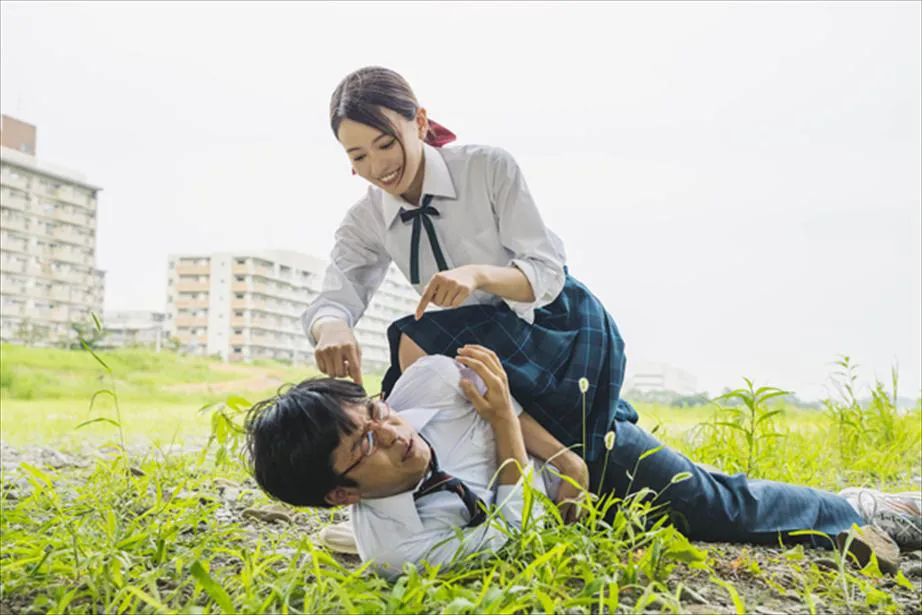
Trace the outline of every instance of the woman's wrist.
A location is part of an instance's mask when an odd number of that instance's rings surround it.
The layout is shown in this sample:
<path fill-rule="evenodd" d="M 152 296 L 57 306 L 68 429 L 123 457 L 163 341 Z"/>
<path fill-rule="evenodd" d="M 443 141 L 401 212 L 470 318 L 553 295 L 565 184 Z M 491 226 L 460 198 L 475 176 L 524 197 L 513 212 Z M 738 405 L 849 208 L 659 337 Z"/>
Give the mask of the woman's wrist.
<path fill-rule="evenodd" d="M 514 266 L 471 265 L 476 288 L 510 300 L 524 302 L 534 301 L 535 297 L 530 281 L 521 270 Z"/>

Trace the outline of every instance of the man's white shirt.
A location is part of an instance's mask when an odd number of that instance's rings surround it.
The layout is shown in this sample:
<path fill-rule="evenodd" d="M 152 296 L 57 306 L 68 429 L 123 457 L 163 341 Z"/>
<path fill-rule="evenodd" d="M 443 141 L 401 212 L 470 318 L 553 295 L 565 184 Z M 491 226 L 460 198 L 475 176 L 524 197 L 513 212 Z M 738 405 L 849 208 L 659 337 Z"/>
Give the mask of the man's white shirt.
<path fill-rule="evenodd" d="M 531 473 L 514 485 L 488 486 L 499 468 L 492 428 L 476 411 L 460 387 L 463 366 L 447 356 L 434 355 L 422 358 L 409 367 L 397 382 L 387 400 L 391 407 L 435 448 L 442 469 L 462 481 L 488 505 L 495 504 L 499 509 L 504 523 L 521 528 L 524 504 L 523 482 L 529 480 L 535 489 L 554 498 L 560 482 L 559 476 L 531 458 L 530 467 L 539 474 L 532 480 Z M 359 554 L 363 562 L 373 560 L 373 568 L 386 577 L 398 577 L 405 562 L 439 564 L 448 564 L 467 554 L 497 550 L 506 542 L 506 535 L 490 521 L 473 528 L 464 528 L 470 517 L 461 499 L 453 492 L 436 492 L 414 500 L 414 490 L 384 498 L 364 499 L 352 506 L 351 519 Z M 532 515 L 540 515 L 542 509 L 536 505 Z M 513 399 L 516 414 L 523 410 Z"/>

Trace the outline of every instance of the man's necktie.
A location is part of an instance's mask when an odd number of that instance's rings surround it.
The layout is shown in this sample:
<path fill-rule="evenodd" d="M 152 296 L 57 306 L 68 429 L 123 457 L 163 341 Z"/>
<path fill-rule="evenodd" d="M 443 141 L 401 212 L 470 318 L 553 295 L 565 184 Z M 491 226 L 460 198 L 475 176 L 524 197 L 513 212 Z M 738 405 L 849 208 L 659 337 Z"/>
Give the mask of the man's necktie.
<path fill-rule="evenodd" d="M 421 236 L 421 226 L 425 226 L 429 240 L 439 271 L 447 271 L 448 267 L 440 247 L 430 216 L 440 216 L 438 210 L 431 206 L 432 195 L 425 195 L 421 206 L 410 210 L 402 210 L 399 215 L 404 223 L 413 221 L 411 240 L 410 271 L 411 283 L 415 285 L 420 283 L 419 274 L 419 247 Z"/>
<path fill-rule="evenodd" d="M 434 450 L 430 444 L 431 457 L 430 466 L 431 474 L 414 494 L 414 500 L 426 495 L 440 491 L 450 491 L 455 493 L 460 497 L 468 511 L 470 519 L 466 527 L 474 527 L 483 523 L 486 519 L 485 506 L 482 499 L 475 494 L 459 479 L 441 470 Z"/>

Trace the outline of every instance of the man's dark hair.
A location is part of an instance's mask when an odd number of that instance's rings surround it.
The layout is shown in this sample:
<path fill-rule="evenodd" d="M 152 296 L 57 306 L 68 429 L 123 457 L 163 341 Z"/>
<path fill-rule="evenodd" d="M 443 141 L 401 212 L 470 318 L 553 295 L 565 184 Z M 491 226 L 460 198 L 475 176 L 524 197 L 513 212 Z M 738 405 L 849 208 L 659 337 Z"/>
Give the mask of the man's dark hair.
<path fill-rule="evenodd" d="M 365 404 L 368 400 L 365 390 L 353 382 L 328 378 L 312 378 L 304 381 L 281 392 L 275 397 L 259 402 L 250 409 L 245 420 L 245 445 L 251 472 L 261 489 L 274 498 L 296 506 L 330 507 L 324 496 L 339 485 L 354 486 L 355 482 L 341 477 L 333 471 L 332 453 L 340 443 L 342 436 L 352 434 L 357 428 L 343 409 L 345 405 Z"/>

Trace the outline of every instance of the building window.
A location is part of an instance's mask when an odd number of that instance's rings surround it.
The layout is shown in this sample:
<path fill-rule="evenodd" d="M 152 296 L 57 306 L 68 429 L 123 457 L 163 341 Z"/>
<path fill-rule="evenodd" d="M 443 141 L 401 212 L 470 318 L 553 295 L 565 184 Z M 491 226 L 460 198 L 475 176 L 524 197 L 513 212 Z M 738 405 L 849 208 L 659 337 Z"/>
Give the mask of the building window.
<path fill-rule="evenodd" d="M 244 294 L 242 293 L 235 293 L 235 298 L 239 300 L 245 299 L 244 298 Z"/>

